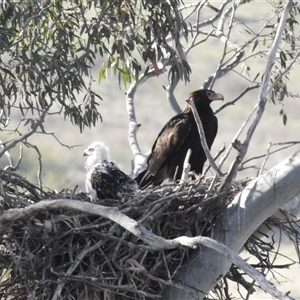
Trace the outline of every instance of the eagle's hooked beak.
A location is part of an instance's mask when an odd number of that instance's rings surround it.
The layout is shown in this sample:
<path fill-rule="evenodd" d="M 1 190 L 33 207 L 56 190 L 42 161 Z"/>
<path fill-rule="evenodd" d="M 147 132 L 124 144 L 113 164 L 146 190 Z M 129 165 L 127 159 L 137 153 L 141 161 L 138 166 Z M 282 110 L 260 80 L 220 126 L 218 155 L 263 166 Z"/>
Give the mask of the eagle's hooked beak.
<path fill-rule="evenodd" d="M 224 100 L 224 96 L 222 94 L 218 93 L 210 93 L 208 96 L 208 98 L 212 101 L 218 100 L 222 100 L 222 101 Z"/>

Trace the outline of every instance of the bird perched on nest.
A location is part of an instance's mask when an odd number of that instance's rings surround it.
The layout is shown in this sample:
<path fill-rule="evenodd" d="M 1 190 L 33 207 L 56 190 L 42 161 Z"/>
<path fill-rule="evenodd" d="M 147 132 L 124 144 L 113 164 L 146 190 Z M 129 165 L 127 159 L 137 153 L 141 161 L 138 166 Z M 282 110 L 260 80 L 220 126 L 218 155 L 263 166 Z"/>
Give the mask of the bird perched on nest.
<path fill-rule="evenodd" d="M 121 199 L 124 194 L 134 192 L 138 187 L 136 182 L 128 175 L 123 172 L 115 163 L 110 160 L 109 155 L 109 150 L 103 143 L 99 142 L 94 142 L 85 150 L 83 155 L 88 157 L 85 166 L 87 171 L 86 184 L 86 190 L 90 197 L 92 201 L 97 198 L 100 199 Z"/>
<path fill-rule="evenodd" d="M 158 185 L 166 179 L 172 180 L 181 178 L 184 161 L 188 150 L 191 149 L 191 154 L 189 162 L 191 166 L 191 171 L 200 174 L 207 159 L 201 143 L 198 128 L 190 105 L 188 104 L 185 110 L 181 113 L 175 116 L 168 121 L 159 134 L 153 146 L 150 154 L 147 160 L 147 166 L 146 170 L 140 173 L 136 178 L 140 188 L 144 188 L 150 185 Z M 222 95 L 211 90 L 202 89 L 189 94 L 189 99 L 193 98 L 195 106 L 201 120 L 203 127 L 207 144 L 210 149 L 216 136 L 218 128 L 218 121 L 210 106 L 212 101 L 225 99 Z"/>

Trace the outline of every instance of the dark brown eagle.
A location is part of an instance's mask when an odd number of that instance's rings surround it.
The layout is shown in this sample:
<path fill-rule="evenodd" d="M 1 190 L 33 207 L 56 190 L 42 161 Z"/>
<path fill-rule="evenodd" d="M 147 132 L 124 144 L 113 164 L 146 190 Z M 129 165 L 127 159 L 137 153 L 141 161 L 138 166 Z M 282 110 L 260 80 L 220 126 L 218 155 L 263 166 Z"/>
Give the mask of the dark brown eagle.
<path fill-rule="evenodd" d="M 189 162 L 191 166 L 191 170 L 198 174 L 202 173 L 203 166 L 207 158 L 201 144 L 198 128 L 190 105 L 187 105 L 186 110 L 170 119 L 160 132 L 153 146 L 150 154 L 147 160 L 147 166 L 146 170 L 139 174 L 136 179 L 140 188 L 144 188 L 150 185 L 158 185 L 166 179 L 173 180 L 177 180 L 181 178 L 184 161 L 188 150 L 191 149 L 191 154 Z M 211 102 L 215 100 L 224 100 L 222 95 L 211 90 L 203 89 L 190 93 L 189 98 L 193 98 L 197 110 L 202 123 L 207 144 L 210 149 L 216 136 L 218 128 L 218 121 L 210 106 Z"/>

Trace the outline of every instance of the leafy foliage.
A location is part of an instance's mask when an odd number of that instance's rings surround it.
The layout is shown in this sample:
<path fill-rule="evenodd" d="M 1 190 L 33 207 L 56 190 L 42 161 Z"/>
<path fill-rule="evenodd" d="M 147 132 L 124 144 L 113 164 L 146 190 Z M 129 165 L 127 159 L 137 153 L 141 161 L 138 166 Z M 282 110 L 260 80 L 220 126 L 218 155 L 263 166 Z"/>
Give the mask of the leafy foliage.
<path fill-rule="evenodd" d="M 161 61 L 170 66 L 169 74 L 172 81 L 179 78 L 188 81 L 191 69 L 183 53 L 182 36 L 187 42 L 189 37 L 195 39 L 199 33 L 199 29 L 189 23 L 190 19 L 183 15 L 184 3 L 179 0 L 163 1 L 145 0 L 141 1 L 133 0 L 118 1 L 77 0 L 66 2 L 59 0 L 41 2 L 37 0 L 22 2 L 9 0 L 1 2 L 0 11 L 1 37 L 0 42 L 0 70 L 1 96 L 0 107 L 5 113 L 2 123 L 6 123 L 12 108 L 16 108 L 26 115 L 27 111 L 35 112 L 49 111 L 56 103 L 59 107 L 58 113 L 62 113 L 82 130 L 86 126 L 94 126 L 101 117 L 99 110 L 99 102 L 101 98 L 93 89 L 94 80 L 91 74 L 91 68 L 98 62 L 96 58 L 103 57 L 98 79 L 106 78 L 108 70 L 112 70 L 125 85 L 133 80 L 137 81 L 144 62 L 156 67 L 156 62 Z M 289 60 L 294 58 L 297 49 L 293 30 L 298 24 L 296 18 L 300 8 L 295 4 L 288 20 L 284 40 L 289 48 L 281 51 L 278 60 L 280 68 L 287 69 Z M 274 18 L 265 24 L 264 33 L 259 35 L 246 28 L 246 32 L 252 36 L 252 42 L 247 41 L 246 47 L 251 47 L 252 52 L 265 53 L 273 38 L 274 30 L 279 19 Z M 275 14 L 280 12 L 283 4 L 273 5 Z M 191 9 L 190 15 L 195 14 L 202 6 L 197 5 Z M 209 21 L 199 25 L 204 26 L 213 22 Z M 208 5 L 212 10 L 216 11 L 215 7 Z M 84 94 L 83 100 L 79 95 Z"/>
<path fill-rule="evenodd" d="M 166 38 L 169 33 L 179 45 L 179 34 L 182 30 L 187 36 L 187 27 L 177 9 L 180 1 L 174 0 L 168 2 L 127 0 L 123 1 L 92 1 L 78 0 L 67 2 L 61 0 L 49 1 L 33 1 L 17 2 L 10 0 L 1 2 L 0 20 L 1 28 L 0 50 L 3 55 L 0 57 L 1 108 L 6 110 L 6 118 L 8 118 L 12 108 L 18 108 L 25 115 L 28 110 L 40 112 L 44 110 L 48 111 L 55 103 L 59 105 L 60 111 L 82 130 L 86 126 L 94 126 L 101 116 L 98 107 L 101 97 L 93 91 L 93 80 L 90 70 L 95 65 L 97 56 L 106 56 L 99 73 L 99 77 L 105 77 L 108 69 L 113 69 L 125 84 L 137 79 L 141 69 L 141 61 L 155 61 L 166 58 L 172 59 L 176 54 L 174 48 L 167 43 Z M 85 93 L 83 100 L 77 98 L 81 92 Z M 89 85 L 85 82 L 84 77 L 89 78 Z"/>

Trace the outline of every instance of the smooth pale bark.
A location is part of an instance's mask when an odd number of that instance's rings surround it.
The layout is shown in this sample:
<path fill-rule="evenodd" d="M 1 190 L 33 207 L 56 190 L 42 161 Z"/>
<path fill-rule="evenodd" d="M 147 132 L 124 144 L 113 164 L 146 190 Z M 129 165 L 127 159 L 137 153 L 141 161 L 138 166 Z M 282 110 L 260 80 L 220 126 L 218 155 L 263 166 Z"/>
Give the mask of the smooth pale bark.
<path fill-rule="evenodd" d="M 300 193 L 300 150 L 293 155 L 264 174 L 254 180 L 240 193 L 235 198 L 227 210 L 222 221 L 222 225 L 215 232 L 214 239 L 223 243 L 233 250 L 238 253 L 248 239 L 265 220 L 274 214 L 283 206 L 290 201 Z M 174 287 L 167 287 L 163 292 L 163 299 L 179 300 L 190 299 L 202 299 L 212 288 L 217 282 L 220 277 L 225 275 L 229 270 L 231 264 L 225 257 L 213 250 L 203 247 L 195 253 L 183 267 L 178 270 L 175 280 L 187 285 L 187 290 L 177 289 Z"/>

